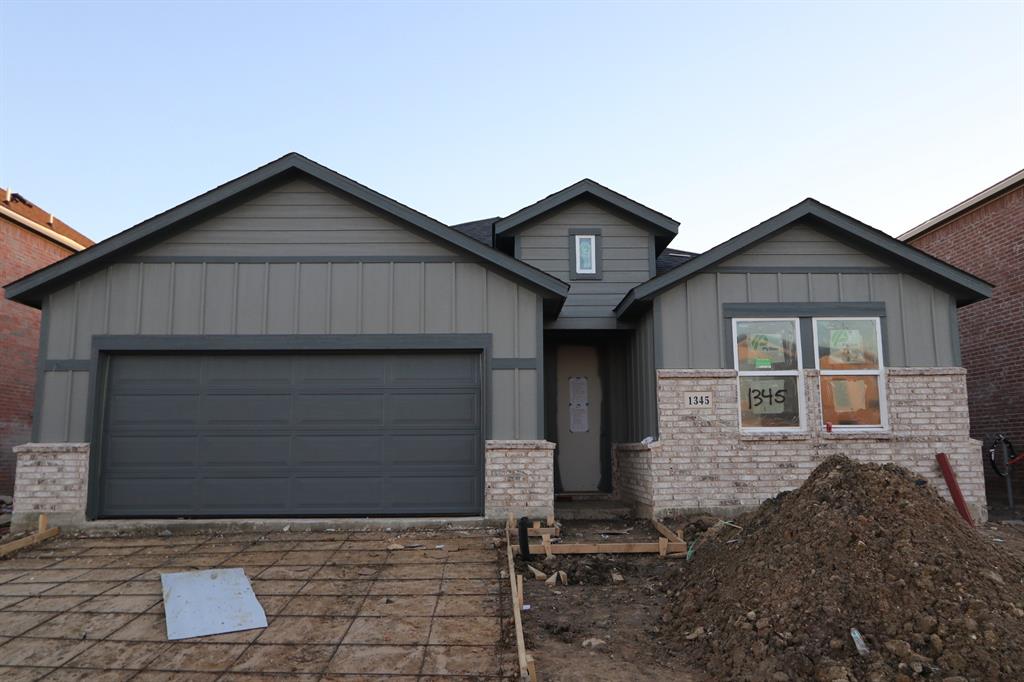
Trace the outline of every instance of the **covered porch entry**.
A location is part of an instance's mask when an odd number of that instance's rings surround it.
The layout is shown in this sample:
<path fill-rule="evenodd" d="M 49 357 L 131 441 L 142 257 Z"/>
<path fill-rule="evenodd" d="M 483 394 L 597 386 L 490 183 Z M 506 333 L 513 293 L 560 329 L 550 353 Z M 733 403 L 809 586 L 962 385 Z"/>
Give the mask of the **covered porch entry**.
<path fill-rule="evenodd" d="M 609 506 L 618 507 L 614 481 L 612 450 L 614 443 L 635 442 L 655 433 L 643 433 L 643 416 L 653 403 L 653 350 L 647 346 L 653 341 L 637 329 L 604 331 L 547 331 L 544 338 L 545 438 L 557 444 L 554 461 L 554 487 L 556 498 L 556 513 L 563 515 L 574 508 Z"/>

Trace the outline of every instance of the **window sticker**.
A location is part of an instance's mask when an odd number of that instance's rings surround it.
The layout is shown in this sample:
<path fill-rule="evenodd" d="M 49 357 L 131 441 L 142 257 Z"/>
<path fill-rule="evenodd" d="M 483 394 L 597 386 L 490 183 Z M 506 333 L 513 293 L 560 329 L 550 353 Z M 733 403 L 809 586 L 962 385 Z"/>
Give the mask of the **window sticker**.
<path fill-rule="evenodd" d="M 585 433 L 589 431 L 589 390 L 587 377 L 569 377 L 569 433 Z"/>
<path fill-rule="evenodd" d="M 865 349 L 860 330 L 847 328 L 839 329 L 829 329 L 830 335 L 829 345 L 830 349 L 830 361 L 836 364 L 861 364 L 865 362 Z"/>
<path fill-rule="evenodd" d="M 587 237 L 579 240 L 578 245 L 578 269 L 582 272 L 590 272 L 594 270 L 594 259 L 593 248 L 594 242 L 593 238 Z"/>
<path fill-rule="evenodd" d="M 748 342 L 752 351 L 755 353 L 755 367 L 759 368 L 764 367 L 770 368 L 775 363 L 781 363 L 785 361 L 785 352 L 783 346 L 783 339 L 781 334 L 751 334 Z"/>
<path fill-rule="evenodd" d="M 868 389 L 866 379 L 852 378 L 834 379 L 831 383 L 833 394 L 833 405 L 836 412 L 842 414 L 864 410 L 867 406 L 866 398 Z"/>

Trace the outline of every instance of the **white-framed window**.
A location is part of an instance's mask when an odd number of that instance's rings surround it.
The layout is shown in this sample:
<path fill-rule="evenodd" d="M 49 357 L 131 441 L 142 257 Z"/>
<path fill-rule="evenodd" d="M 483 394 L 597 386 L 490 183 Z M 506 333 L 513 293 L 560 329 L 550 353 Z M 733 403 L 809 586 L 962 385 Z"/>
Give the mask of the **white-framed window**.
<path fill-rule="evenodd" d="M 733 339 L 734 365 L 738 373 L 740 427 L 746 431 L 798 431 L 804 428 L 803 390 L 800 372 L 802 368 L 799 319 L 795 318 L 757 318 L 745 319 L 733 318 Z"/>
<path fill-rule="evenodd" d="M 576 274 L 597 274 L 596 235 L 575 235 L 574 239 L 575 243 L 575 270 Z"/>
<path fill-rule="evenodd" d="M 812 320 L 815 350 L 816 366 L 820 372 L 819 383 L 822 411 L 822 424 L 831 424 L 835 430 L 876 430 L 888 428 L 880 317 L 817 317 Z"/>

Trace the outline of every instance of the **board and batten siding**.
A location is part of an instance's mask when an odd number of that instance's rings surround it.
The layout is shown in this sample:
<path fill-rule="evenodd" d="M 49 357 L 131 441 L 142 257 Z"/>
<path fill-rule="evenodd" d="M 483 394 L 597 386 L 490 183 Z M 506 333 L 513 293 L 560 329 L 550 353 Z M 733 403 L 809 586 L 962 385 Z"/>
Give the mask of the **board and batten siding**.
<path fill-rule="evenodd" d="M 612 441 L 618 443 L 629 443 L 638 442 L 647 436 L 658 437 L 658 426 L 655 351 L 655 328 L 653 311 L 647 311 L 637 322 L 635 330 L 624 343 L 615 347 L 610 355 L 612 384 L 616 390 L 612 393 L 611 428 Z"/>
<path fill-rule="evenodd" d="M 612 311 L 630 289 L 652 277 L 654 238 L 650 232 L 607 210 L 594 200 L 579 200 L 516 231 L 515 237 L 517 258 L 570 284 L 570 291 L 558 318 L 546 324 L 548 329 L 606 329 L 621 326 Z M 600 234 L 600 280 L 572 280 L 570 274 L 570 232 L 574 231 L 597 230 Z"/>
<path fill-rule="evenodd" d="M 472 260 L 354 205 L 330 218 L 320 209 L 339 206 L 343 199 L 303 181 L 279 188 L 146 249 L 136 257 L 117 262 L 47 296 L 43 304 L 42 381 L 34 439 L 39 442 L 81 442 L 87 437 L 88 367 L 94 335 L 237 334 L 241 335 L 490 333 L 492 358 L 520 358 L 513 369 L 493 369 L 490 377 L 491 435 L 495 439 L 531 439 L 543 437 L 538 412 L 538 359 L 542 301 L 536 292 Z M 382 251 L 368 241 L 342 241 L 330 227 L 335 220 L 368 226 L 348 233 L 369 241 L 378 229 L 390 240 Z M 248 216 L 223 232 L 225 216 Z M 308 221 L 317 222 L 317 230 L 289 230 Z M 261 241 L 253 236 L 269 234 L 289 241 Z M 307 257 L 287 263 L 282 257 Z M 307 236 L 291 241 L 296 232 Z"/>
<path fill-rule="evenodd" d="M 655 301 L 655 314 L 659 317 L 658 334 L 659 351 L 658 368 L 673 369 L 725 368 L 732 365 L 721 305 L 731 303 L 788 303 L 881 302 L 885 304 L 886 366 L 899 367 L 955 366 L 959 364 L 955 300 L 950 294 L 827 235 L 818 228 L 797 225 L 726 260 L 710 271 L 697 274 L 661 294 Z"/>

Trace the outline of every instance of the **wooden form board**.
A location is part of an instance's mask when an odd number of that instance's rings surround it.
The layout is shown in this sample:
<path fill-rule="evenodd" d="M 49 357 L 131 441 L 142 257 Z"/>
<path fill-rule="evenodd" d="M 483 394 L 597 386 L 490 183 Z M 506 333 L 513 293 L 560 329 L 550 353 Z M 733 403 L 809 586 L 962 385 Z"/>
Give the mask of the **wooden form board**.
<path fill-rule="evenodd" d="M 669 542 L 665 542 L 607 543 L 554 544 L 542 545 L 530 545 L 531 554 L 543 555 L 549 553 L 553 555 L 568 554 L 635 553 L 651 553 L 672 554 L 685 553 L 687 548 L 685 542 Z M 518 547 L 512 547 L 513 551 L 518 551 Z"/>
<path fill-rule="evenodd" d="M 60 531 L 58 527 L 49 528 L 46 514 L 40 514 L 37 532 L 20 539 L 5 544 L 0 546 L 0 556 L 4 556 L 11 553 L 24 548 L 35 545 L 59 534 Z"/>

